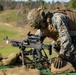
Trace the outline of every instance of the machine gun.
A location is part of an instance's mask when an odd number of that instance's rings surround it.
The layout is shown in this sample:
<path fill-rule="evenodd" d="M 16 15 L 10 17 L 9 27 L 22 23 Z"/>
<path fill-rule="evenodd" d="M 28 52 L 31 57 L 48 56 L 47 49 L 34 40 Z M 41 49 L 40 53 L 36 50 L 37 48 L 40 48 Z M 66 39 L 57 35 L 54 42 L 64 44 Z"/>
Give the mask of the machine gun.
<path fill-rule="evenodd" d="M 30 32 L 26 35 L 28 35 L 28 38 L 26 40 L 18 41 L 14 40 L 10 40 L 10 44 L 11 42 L 12 46 L 17 47 L 19 47 L 20 51 L 21 49 L 22 59 L 22 65 L 25 65 L 24 58 L 24 53 L 26 50 L 26 48 L 31 48 L 35 50 L 35 52 L 36 50 L 39 57 L 40 58 L 41 58 L 41 54 L 40 53 L 42 49 L 44 51 L 46 58 L 47 56 L 47 55 L 45 51 L 44 50 L 45 49 L 49 50 L 49 54 L 51 54 L 52 49 L 51 51 L 51 45 L 47 45 L 42 43 L 41 40 L 41 36 L 35 35 L 30 33 Z"/>

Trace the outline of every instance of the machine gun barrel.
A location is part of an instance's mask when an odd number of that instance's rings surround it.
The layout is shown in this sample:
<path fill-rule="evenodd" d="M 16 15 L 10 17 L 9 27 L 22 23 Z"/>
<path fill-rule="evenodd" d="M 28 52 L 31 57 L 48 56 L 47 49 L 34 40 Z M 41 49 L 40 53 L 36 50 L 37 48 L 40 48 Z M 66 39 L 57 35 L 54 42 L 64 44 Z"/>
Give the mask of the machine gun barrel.
<path fill-rule="evenodd" d="M 12 46 L 16 47 L 20 47 L 21 46 L 21 42 L 19 41 L 12 40 L 9 42 L 13 45 Z"/>
<path fill-rule="evenodd" d="M 43 44 L 39 42 L 34 41 L 30 41 L 30 42 L 26 40 L 22 41 L 23 42 L 13 40 L 9 42 L 13 45 L 11 46 L 18 47 L 24 46 L 25 48 L 29 48 L 40 49 L 38 50 L 42 49 L 46 49 L 51 51 L 51 47 L 53 46 L 49 45 Z"/>

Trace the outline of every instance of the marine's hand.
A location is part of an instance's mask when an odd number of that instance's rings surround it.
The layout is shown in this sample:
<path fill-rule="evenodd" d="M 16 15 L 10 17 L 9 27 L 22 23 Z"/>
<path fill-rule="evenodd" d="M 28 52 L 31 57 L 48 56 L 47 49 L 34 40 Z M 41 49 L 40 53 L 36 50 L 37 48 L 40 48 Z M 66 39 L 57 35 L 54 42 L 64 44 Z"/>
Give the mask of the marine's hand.
<path fill-rule="evenodd" d="M 62 59 L 66 58 L 65 57 L 65 56 L 61 54 L 60 53 L 58 57 Z"/>
<path fill-rule="evenodd" d="M 60 68 L 64 67 L 66 65 L 66 61 L 63 60 L 59 57 L 57 57 L 53 59 L 53 61 L 54 67 L 59 69 Z"/>

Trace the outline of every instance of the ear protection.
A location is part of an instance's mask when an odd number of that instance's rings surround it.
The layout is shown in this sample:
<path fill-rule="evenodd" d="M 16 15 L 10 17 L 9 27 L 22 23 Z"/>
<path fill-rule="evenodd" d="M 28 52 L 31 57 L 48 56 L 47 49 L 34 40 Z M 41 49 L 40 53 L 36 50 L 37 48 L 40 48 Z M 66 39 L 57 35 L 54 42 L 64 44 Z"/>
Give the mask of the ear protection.
<path fill-rule="evenodd" d="M 51 19 L 53 15 L 52 13 L 48 11 L 45 15 L 45 12 L 42 12 L 41 16 L 42 14 L 42 21 L 45 22 L 46 20 L 46 23 L 48 19 L 51 24 Z"/>
<path fill-rule="evenodd" d="M 53 12 L 52 14 L 49 10 L 46 14 L 46 18 L 47 22 L 51 23 L 51 19 L 53 15 Z"/>
<path fill-rule="evenodd" d="M 41 16 L 42 14 L 42 20 L 43 22 L 46 21 L 46 16 L 45 12 L 42 12 Z"/>

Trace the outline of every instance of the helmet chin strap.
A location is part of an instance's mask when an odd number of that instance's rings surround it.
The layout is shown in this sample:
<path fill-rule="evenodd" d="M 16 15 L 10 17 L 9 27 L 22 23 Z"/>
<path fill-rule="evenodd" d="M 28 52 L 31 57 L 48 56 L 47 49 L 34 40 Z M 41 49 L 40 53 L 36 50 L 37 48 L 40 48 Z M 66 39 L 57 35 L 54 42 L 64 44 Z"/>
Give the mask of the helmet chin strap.
<path fill-rule="evenodd" d="M 47 21 L 43 22 L 41 26 L 43 27 L 41 28 L 47 28 L 48 27 L 48 23 L 46 22 Z"/>
<path fill-rule="evenodd" d="M 41 24 L 39 27 L 35 27 L 35 29 L 41 29 L 42 28 Z"/>

